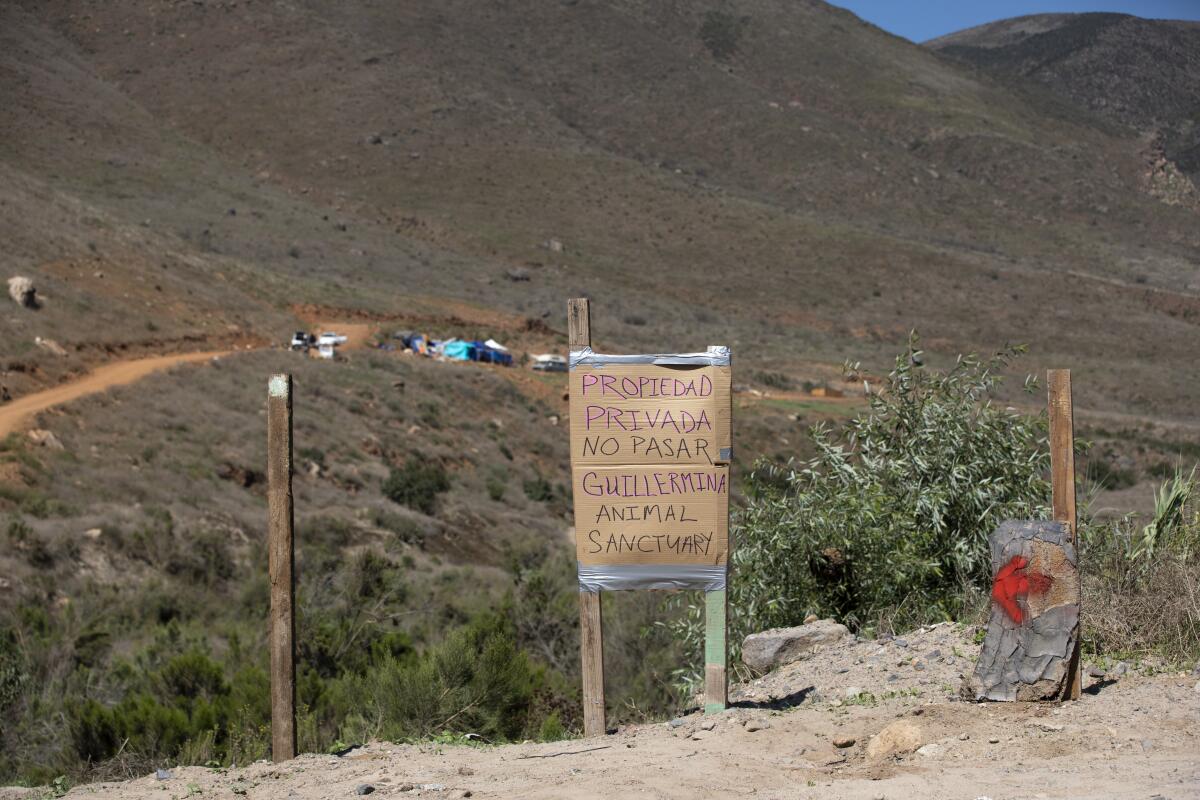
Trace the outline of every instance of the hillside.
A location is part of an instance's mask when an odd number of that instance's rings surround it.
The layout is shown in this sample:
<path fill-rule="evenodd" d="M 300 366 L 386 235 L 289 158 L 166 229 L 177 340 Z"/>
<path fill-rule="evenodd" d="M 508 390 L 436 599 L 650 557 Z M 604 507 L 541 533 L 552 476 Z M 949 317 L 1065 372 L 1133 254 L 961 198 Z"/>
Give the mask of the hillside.
<path fill-rule="evenodd" d="M 381 347 L 397 329 L 504 341 L 519 355 L 565 350 L 564 298 L 590 296 L 596 347 L 616 351 L 693 349 L 724 342 L 736 351 L 736 472 L 743 476 L 757 459 L 811 455 L 810 424 L 844 419 L 863 407 L 860 381 L 839 382 L 845 360 L 873 381 L 919 328 L 930 365 L 1024 341 L 1031 349 L 998 399 L 1038 408 L 1020 389 L 1022 374 L 1060 365 L 1073 368 L 1080 434 L 1098 442 L 1089 460 L 1129 492 L 1105 497 L 1117 515 L 1150 502 L 1147 481 L 1200 452 L 1199 377 L 1191 370 L 1200 315 L 1200 210 L 1161 193 L 1146 165 L 1160 153 L 1143 131 L 1057 96 L 1055 87 L 991 72 L 892 36 L 818 0 L 741 0 L 704 4 L 656 0 L 411 0 L 402 4 L 357 0 L 11 0 L 0 7 L 0 277 L 29 276 L 39 288 L 40 309 L 5 302 L 0 319 L 0 385 L 35 416 L 5 421 L 15 432 L 0 440 L 0 716 L 0 778 L 135 773 L 187 744 L 189 758 L 262 756 L 264 389 L 271 372 L 295 373 L 303 725 L 309 749 L 325 749 L 369 730 L 352 702 L 466 641 L 506 641 L 523 714 L 482 716 L 507 738 L 550 738 L 576 727 L 579 707 L 564 375 L 431 361 Z M 610 701 L 619 720 L 648 720 L 684 706 L 673 672 L 682 661 L 657 598 L 642 593 L 608 604 Z M 363 344 L 330 363 L 283 351 L 293 329 L 355 327 Z M 167 708 L 195 669 L 208 679 L 202 700 L 239 734 L 217 754 L 200 715 Z M 145 369 L 134 358 L 185 354 L 191 361 L 103 391 L 107 375 Z M 148 718 L 175 736 L 125 745 L 116 730 L 157 731 Z M 847 397 L 815 398 L 805 387 L 829 382 Z"/>
<path fill-rule="evenodd" d="M 222 322 L 279 336 L 266 322 L 298 299 L 395 311 L 428 296 L 456 298 L 558 322 L 563 296 L 588 292 L 597 299 L 598 333 L 614 348 L 658 347 L 664 341 L 729 341 L 752 363 L 784 365 L 888 354 L 917 326 L 943 355 L 1027 340 L 1040 364 L 1069 362 L 1085 376 L 1091 407 L 1194 419 L 1188 389 L 1168 376 L 1196 330 L 1195 213 L 1161 204 L 1144 187 L 1144 143 L 1044 97 L 1014 92 L 821 3 L 754 2 L 724 10 L 660 3 L 523 3 L 504 8 L 450 3 L 125 3 L 80 8 L 69 2 L 39 2 L 5 9 L 6 69 L 3 161 L 22 193 L 12 239 L 39 243 L 6 255 L 6 269 L 45 269 L 75 258 L 107 259 L 141 276 L 164 255 L 186 256 L 243 287 L 236 300 L 175 291 Z M 40 230 L 55 195 L 98 210 L 91 237 L 54 247 L 66 232 Z M 103 249 L 107 235 L 146 252 L 141 260 Z M 240 301 L 265 305 L 261 315 L 234 310 Z M 512 267 L 526 269 L 530 282 L 505 280 Z M 538 246 L 552 237 L 565 243 L 561 254 Z M 1135 346 L 1153 332 L 1154 348 Z"/>
<path fill-rule="evenodd" d="M 981 70 L 1001 78 L 1027 77 L 1096 114 L 1158 139 L 1166 158 L 1194 180 L 1200 176 L 1200 23 L 1170 20 L 1151 20 L 1123 14 L 1089 13 L 1035 15 L 1003 20 L 942 36 L 925 44 L 931 48 L 978 66 Z"/>

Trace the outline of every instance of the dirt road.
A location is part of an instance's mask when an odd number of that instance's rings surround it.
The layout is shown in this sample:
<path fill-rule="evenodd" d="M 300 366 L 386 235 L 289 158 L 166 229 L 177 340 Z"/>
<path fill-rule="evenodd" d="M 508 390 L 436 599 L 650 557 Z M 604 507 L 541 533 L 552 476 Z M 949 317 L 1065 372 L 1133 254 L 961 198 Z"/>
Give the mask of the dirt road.
<path fill-rule="evenodd" d="M 49 408 L 95 393 L 104 391 L 114 386 L 132 383 L 152 373 L 183 363 L 199 362 L 226 355 L 232 352 L 228 350 L 172 354 L 107 364 L 77 380 L 20 398 L 0 407 L 0 438 L 20 429 L 36 414 Z"/>

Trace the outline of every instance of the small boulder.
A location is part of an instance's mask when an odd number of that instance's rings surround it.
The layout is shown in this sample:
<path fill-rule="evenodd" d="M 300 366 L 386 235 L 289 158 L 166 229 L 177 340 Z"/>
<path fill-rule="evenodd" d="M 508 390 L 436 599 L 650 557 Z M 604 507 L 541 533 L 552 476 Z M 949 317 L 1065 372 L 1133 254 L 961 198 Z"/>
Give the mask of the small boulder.
<path fill-rule="evenodd" d="M 36 309 L 40 306 L 36 288 L 33 282 L 30 278 L 22 276 L 13 276 L 8 281 L 8 290 L 11 299 L 19 305 L 25 308 Z"/>
<path fill-rule="evenodd" d="M 869 759 L 876 760 L 896 754 L 902 754 L 915 751 L 923 745 L 923 733 L 919 726 L 907 720 L 897 720 L 883 728 L 867 745 L 867 755 Z"/>
<path fill-rule="evenodd" d="M 772 629 L 750 635 L 743 641 L 742 660 L 754 670 L 765 672 L 782 665 L 798 660 L 812 651 L 818 646 L 837 642 L 850 635 L 846 627 L 832 620 L 820 620 L 796 627 Z"/>
<path fill-rule="evenodd" d="M 52 450 L 65 450 L 64 445 L 52 431 L 41 429 L 33 429 L 28 432 L 28 436 L 34 445 L 45 447 Z"/>
<path fill-rule="evenodd" d="M 846 749 L 854 746 L 856 742 L 855 737 L 840 737 L 832 739 L 832 742 L 834 746 L 840 749 Z"/>
<path fill-rule="evenodd" d="M 35 344 L 39 347 L 59 357 L 66 357 L 68 354 L 66 350 L 54 340 L 37 336 L 34 340 Z"/>

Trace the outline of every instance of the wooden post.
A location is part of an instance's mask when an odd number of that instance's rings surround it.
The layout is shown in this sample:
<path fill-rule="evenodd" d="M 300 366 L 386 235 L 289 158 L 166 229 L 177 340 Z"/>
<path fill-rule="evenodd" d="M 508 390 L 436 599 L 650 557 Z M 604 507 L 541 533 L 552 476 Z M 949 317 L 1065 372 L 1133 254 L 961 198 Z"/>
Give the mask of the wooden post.
<path fill-rule="evenodd" d="M 605 735 L 606 727 L 603 664 L 602 605 L 600 592 L 579 592 L 580 609 L 581 661 L 585 737 Z M 569 346 L 571 350 L 590 346 L 590 308 L 588 298 L 568 299 L 567 313 Z"/>
<path fill-rule="evenodd" d="M 268 547 L 271 602 L 269 628 L 269 645 L 271 660 L 271 700 L 272 756 L 275 762 L 290 760 L 297 755 L 296 724 L 295 657 L 294 517 L 291 482 L 292 470 L 292 378 L 285 374 L 270 377 L 267 406 L 268 448 Z"/>
<path fill-rule="evenodd" d="M 1073 430 L 1073 402 L 1070 370 L 1049 370 L 1047 374 L 1048 392 L 1049 436 L 1051 455 L 1052 499 L 1053 520 L 1066 523 L 1069 528 L 1070 540 L 1078 550 Z M 1063 695 L 1063 699 L 1079 699 L 1082 683 L 1080 648 L 1081 635 L 1077 640 Z"/>

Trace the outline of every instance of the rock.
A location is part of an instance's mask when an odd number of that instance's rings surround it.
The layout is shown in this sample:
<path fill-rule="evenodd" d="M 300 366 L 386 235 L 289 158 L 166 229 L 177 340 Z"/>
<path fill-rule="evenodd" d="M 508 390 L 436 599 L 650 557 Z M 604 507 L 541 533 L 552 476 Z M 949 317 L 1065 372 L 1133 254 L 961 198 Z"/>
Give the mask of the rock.
<path fill-rule="evenodd" d="M 84 531 L 83 536 L 86 538 L 94 540 L 100 538 L 103 532 L 101 528 L 91 528 Z"/>
<path fill-rule="evenodd" d="M 970 739 L 970 735 L 968 733 L 964 732 L 959 735 L 958 739 L 961 741 L 966 741 Z"/>
<path fill-rule="evenodd" d="M 49 430 L 39 429 L 33 429 L 28 432 L 29 439 L 36 445 L 45 447 L 52 450 L 65 450 L 64 446 L 55 434 Z"/>
<path fill-rule="evenodd" d="M 897 646 L 903 648 L 908 648 L 909 644 L 906 639 L 901 638 L 897 638 L 892 641 Z"/>
<path fill-rule="evenodd" d="M 998 737 L 991 737 L 987 740 L 989 744 L 998 744 L 1000 740 Z"/>
<path fill-rule="evenodd" d="M 1195 684 L 1194 688 L 1194 692 L 1200 694 L 1200 681 L 1199 681 Z"/>
<path fill-rule="evenodd" d="M 843 749 L 853 747 L 856 742 L 855 737 L 839 737 L 832 740 L 833 745 L 838 748 Z"/>
<path fill-rule="evenodd" d="M 31 279 L 23 276 L 13 276 L 8 281 L 8 290 L 10 298 L 19 305 L 25 308 L 36 309 L 40 306 L 35 287 Z"/>
<path fill-rule="evenodd" d="M 1059 732 L 1064 729 L 1064 725 L 1057 724 L 1042 720 L 1032 720 L 1028 723 L 1030 727 L 1035 727 L 1047 732 Z"/>
<path fill-rule="evenodd" d="M 684 724 L 684 720 L 681 718 L 676 718 L 671 720 L 667 723 L 669 728 L 679 728 Z"/>
<path fill-rule="evenodd" d="M 846 699 L 852 700 L 867 692 L 862 687 L 852 686 L 844 689 Z"/>
<path fill-rule="evenodd" d="M 355 789 L 355 795 L 367 795 L 372 793 L 375 791 L 375 787 L 370 784 L 360 784 Z"/>
<path fill-rule="evenodd" d="M 505 277 L 514 282 L 528 282 L 530 279 L 530 273 L 527 269 L 521 268 L 513 268 L 505 271 Z"/>
<path fill-rule="evenodd" d="M 929 757 L 937 755 L 941 749 L 940 745 L 933 743 L 929 743 L 917 749 L 917 754 L 925 757 Z"/>
<path fill-rule="evenodd" d="M 1126 662 L 1122 661 L 1116 664 L 1110 672 L 1114 676 L 1122 676 L 1126 674 L 1130 666 Z"/>
<path fill-rule="evenodd" d="M 897 754 L 909 753 L 921 747 L 924 740 L 922 729 L 918 725 L 906 720 L 896 720 L 885 727 L 867 744 L 867 755 L 869 759 L 878 759 Z"/>
<path fill-rule="evenodd" d="M 845 626 L 830 620 L 819 620 L 797 627 L 772 629 L 747 636 L 743 643 L 742 660 L 753 669 L 764 672 L 781 665 L 795 661 L 821 645 L 834 643 L 848 636 L 849 632 Z"/>
<path fill-rule="evenodd" d="M 1093 666 L 1087 669 L 1086 674 L 1090 677 L 1100 679 L 1105 677 L 1105 671 L 1097 667 Z"/>
<path fill-rule="evenodd" d="M 552 238 L 544 241 L 544 247 L 552 252 L 558 253 L 562 253 L 564 249 L 563 243 L 559 240 Z"/>
<path fill-rule="evenodd" d="M 745 730 L 749 732 L 755 732 L 761 730 L 766 729 L 771 727 L 769 721 L 758 719 L 756 720 L 750 720 L 745 723 Z"/>
<path fill-rule="evenodd" d="M 168 769 L 157 769 L 155 775 L 156 780 L 160 781 L 164 781 L 169 780 L 173 777 L 172 771 Z"/>
<path fill-rule="evenodd" d="M 709 719 L 711 720 L 706 720 L 700 724 L 700 729 L 706 731 L 710 731 L 714 729 L 716 725 L 716 721 Z"/>
<path fill-rule="evenodd" d="M 34 341 L 37 346 L 42 348 L 56 356 L 65 357 L 68 355 L 67 351 L 58 344 L 55 340 L 41 338 L 43 337 L 37 336 Z"/>

